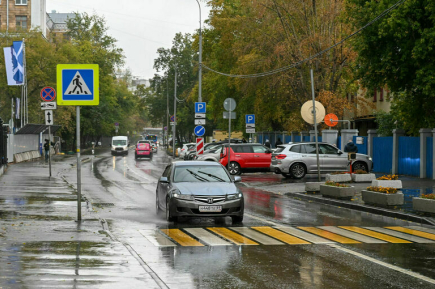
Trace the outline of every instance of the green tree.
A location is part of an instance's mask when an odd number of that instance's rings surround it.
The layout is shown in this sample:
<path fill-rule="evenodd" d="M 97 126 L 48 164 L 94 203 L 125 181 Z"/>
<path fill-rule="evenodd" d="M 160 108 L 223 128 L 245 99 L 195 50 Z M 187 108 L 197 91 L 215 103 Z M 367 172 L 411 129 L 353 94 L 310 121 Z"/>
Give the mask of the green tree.
<path fill-rule="evenodd" d="M 433 62 L 435 51 L 433 47 L 435 43 L 435 2 L 428 0 L 406 0 L 384 17 L 367 28 L 358 36 L 354 38 L 352 42 L 354 49 L 358 52 L 358 56 L 355 68 L 356 76 L 361 79 L 363 85 L 372 90 L 378 87 L 388 87 L 394 96 L 392 108 L 392 114 L 402 122 L 403 128 L 411 134 L 417 134 L 420 128 L 435 126 L 435 115 L 431 108 L 435 100 L 433 92 L 435 88 L 435 72 Z M 355 27 L 361 27 L 372 19 L 397 2 L 397 0 L 347 0 L 346 8 L 349 18 L 349 23 Z"/>

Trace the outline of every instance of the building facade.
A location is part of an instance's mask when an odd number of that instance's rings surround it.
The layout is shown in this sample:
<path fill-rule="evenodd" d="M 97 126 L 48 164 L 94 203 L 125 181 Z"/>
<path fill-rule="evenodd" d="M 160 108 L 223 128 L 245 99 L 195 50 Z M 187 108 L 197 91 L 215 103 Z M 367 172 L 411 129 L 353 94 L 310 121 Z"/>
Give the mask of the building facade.
<path fill-rule="evenodd" d="M 0 0 L 0 25 L 2 31 L 6 31 L 11 33 L 18 32 L 27 31 L 31 29 L 40 29 L 44 37 L 46 37 L 48 32 L 47 25 L 46 0 Z"/>

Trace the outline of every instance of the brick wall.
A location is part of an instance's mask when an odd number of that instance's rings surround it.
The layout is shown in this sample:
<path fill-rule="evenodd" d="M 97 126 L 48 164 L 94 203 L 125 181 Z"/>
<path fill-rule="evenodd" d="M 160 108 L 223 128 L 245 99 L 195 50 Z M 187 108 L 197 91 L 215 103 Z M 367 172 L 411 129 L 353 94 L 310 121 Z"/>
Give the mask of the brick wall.
<path fill-rule="evenodd" d="M 30 29 L 31 25 L 31 4 L 32 0 L 27 0 L 27 5 L 16 5 L 16 0 L 9 0 L 9 31 L 16 31 L 16 16 L 27 16 L 27 29 Z M 0 9 L 1 30 L 6 30 L 7 20 L 7 0 L 1 0 Z"/>

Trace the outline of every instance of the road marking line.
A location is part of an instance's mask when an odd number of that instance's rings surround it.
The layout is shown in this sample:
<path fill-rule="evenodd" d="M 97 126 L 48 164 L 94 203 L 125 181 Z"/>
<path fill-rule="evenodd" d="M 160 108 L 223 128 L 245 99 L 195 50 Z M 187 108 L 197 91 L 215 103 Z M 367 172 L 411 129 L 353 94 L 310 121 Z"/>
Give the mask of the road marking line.
<path fill-rule="evenodd" d="M 351 238 L 364 243 L 379 243 L 384 244 L 388 242 L 366 236 L 349 231 L 344 229 L 338 228 L 334 226 L 319 226 L 318 228 L 338 234 L 346 237 Z"/>
<path fill-rule="evenodd" d="M 178 229 L 161 229 L 161 231 L 174 240 L 178 243 L 183 246 L 205 246 L 180 230 Z"/>
<path fill-rule="evenodd" d="M 146 239 L 154 245 L 158 247 L 172 247 L 177 246 L 177 245 L 165 237 L 154 230 L 153 229 L 149 229 L 147 230 L 139 230 L 139 233 L 145 237 Z"/>
<path fill-rule="evenodd" d="M 232 227 L 229 229 L 236 231 L 236 232 L 252 239 L 253 240 L 258 242 L 264 245 L 285 245 L 285 244 L 275 239 L 269 237 L 265 235 L 251 229 L 247 227 Z"/>
<path fill-rule="evenodd" d="M 204 229 L 200 228 L 185 228 L 182 230 L 186 231 L 195 237 L 206 243 L 211 246 L 225 246 L 232 245 L 232 244 L 224 240 L 209 232 Z"/>
<path fill-rule="evenodd" d="M 434 229 L 430 229 L 425 227 L 419 226 L 406 226 L 408 227 L 404 227 L 407 228 L 414 229 L 420 231 L 426 232 L 428 233 L 435 234 L 435 230 Z"/>
<path fill-rule="evenodd" d="M 311 244 L 311 243 L 283 232 L 270 227 L 252 227 L 252 229 L 254 229 L 262 233 L 266 234 L 286 243 L 291 245 L 304 244 Z"/>
<path fill-rule="evenodd" d="M 412 243 L 412 242 L 401 239 L 384 234 L 376 232 L 362 228 L 353 226 L 338 226 L 341 228 L 358 233 L 376 238 L 392 243 Z"/>
<path fill-rule="evenodd" d="M 435 235 L 429 233 L 411 229 L 409 229 L 401 227 L 385 227 L 385 228 L 401 232 L 409 234 L 414 235 L 428 239 L 433 240 L 435 240 Z"/>
<path fill-rule="evenodd" d="M 230 230 L 226 228 L 220 227 L 208 227 L 207 229 L 213 232 L 218 235 L 219 235 L 232 242 L 238 245 L 259 245 L 259 244 L 249 239 Z"/>
<path fill-rule="evenodd" d="M 320 237 L 292 227 L 276 226 L 275 228 L 287 233 L 308 241 L 315 244 L 327 244 L 334 243 L 333 241 L 326 239 Z"/>
<path fill-rule="evenodd" d="M 361 242 L 335 234 L 331 232 L 319 229 L 315 227 L 297 227 L 300 229 L 322 237 L 328 239 L 332 240 L 339 243 L 348 244 L 360 244 Z"/>
<path fill-rule="evenodd" d="M 327 245 L 343 252 L 350 254 L 363 259 L 374 263 L 385 267 L 402 273 L 407 275 L 427 282 L 433 284 L 435 284 L 435 280 L 417 273 L 401 268 L 397 266 L 386 263 L 365 255 L 358 253 L 346 248 L 342 247 L 337 244 L 329 244 Z"/>
<path fill-rule="evenodd" d="M 400 238 L 414 242 L 419 243 L 435 243 L 435 241 L 433 241 L 423 238 L 418 237 L 400 232 L 387 229 L 378 227 L 366 227 L 364 228 L 382 233 L 383 233 Z"/>

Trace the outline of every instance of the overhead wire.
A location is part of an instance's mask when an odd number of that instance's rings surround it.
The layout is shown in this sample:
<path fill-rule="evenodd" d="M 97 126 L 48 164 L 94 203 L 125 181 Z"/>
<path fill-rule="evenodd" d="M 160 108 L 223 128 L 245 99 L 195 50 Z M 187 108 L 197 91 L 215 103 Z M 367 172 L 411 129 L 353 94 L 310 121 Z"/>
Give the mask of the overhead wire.
<path fill-rule="evenodd" d="M 346 41 L 359 33 L 364 30 L 396 8 L 406 0 L 399 0 L 395 4 L 383 11 L 383 12 L 359 29 L 333 45 L 309 57 L 297 62 L 290 65 L 279 68 L 266 72 L 258 73 L 243 75 L 224 73 L 213 69 L 209 67 L 202 63 L 201 66 L 210 71 L 224 76 L 236 78 L 254 78 L 268 76 L 285 71 L 303 64 L 312 60 L 322 55 L 345 42 Z"/>

